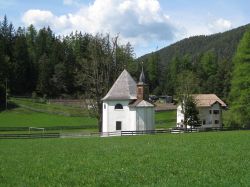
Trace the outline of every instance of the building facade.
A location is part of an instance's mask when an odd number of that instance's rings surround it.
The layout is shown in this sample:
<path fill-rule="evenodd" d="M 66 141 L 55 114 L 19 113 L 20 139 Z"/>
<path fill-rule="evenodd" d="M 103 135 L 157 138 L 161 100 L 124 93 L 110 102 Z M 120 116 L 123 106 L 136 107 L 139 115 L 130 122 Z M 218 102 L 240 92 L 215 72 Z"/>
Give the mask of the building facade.
<path fill-rule="evenodd" d="M 102 131 L 104 133 L 108 132 L 131 131 L 135 131 L 154 130 L 154 115 L 155 111 L 154 109 L 154 105 L 148 101 L 148 86 L 145 82 L 145 77 L 142 69 L 138 85 L 134 80 L 128 72 L 125 69 L 120 75 L 111 88 L 107 94 L 103 99 Z"/>
<path fill-rule="evenodd" d="M 222 112 L 227 106 L 223 101 L 214 94 L 194 94 L 196 95 L 192 95 L 196 104 L 196 106 L 199 112 L 199 116 L 201 128 L 218 128 L 222 127 L 223 123 L 222 116 Z M 184 113 L 181 104 L 179 104 L 177 108 L 177 127 L 181 127 L 185 128 L 184 123 Z M 190 129 L 190 126 L 186 127 Z"/>

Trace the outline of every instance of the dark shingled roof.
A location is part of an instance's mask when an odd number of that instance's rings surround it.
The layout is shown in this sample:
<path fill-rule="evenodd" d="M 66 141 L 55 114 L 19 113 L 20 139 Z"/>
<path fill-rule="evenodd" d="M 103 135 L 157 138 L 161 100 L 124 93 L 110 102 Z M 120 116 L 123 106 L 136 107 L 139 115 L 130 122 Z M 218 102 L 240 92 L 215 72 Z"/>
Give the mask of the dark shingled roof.
<path fill-rule="evenodd" d="M 124 70 L 117 79 L 109 91 L 106 95 L 102 100 L 118 100 L 137 99 L 136 87 L 137 87 L 136 83 L 127 70 Z"/>

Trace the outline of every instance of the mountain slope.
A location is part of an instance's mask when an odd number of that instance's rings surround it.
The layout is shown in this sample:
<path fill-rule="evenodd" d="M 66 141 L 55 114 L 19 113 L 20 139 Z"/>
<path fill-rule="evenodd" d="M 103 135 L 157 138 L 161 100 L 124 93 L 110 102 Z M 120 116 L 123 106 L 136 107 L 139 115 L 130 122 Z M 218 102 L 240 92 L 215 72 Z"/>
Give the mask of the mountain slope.
<path fill-rule="evenodd" d="M 146 61 L 152 54 L 156 54 L 159 55 L 159 58 L 162 65 L 171 61 L 173 57 L 178 56 L 183 56 L 187 54 L 191 55 L 192 59 L 199 55 L 207 51 L 212 50 L 216 52 L 219 58 L 225 58 L 232 59 L 233 54 L 234 54 L 240 39 L 241 39 L 243 35 L 246 30 L 250 25 L 249 23 L 248 25 L 242 26 L 232 30 L 222 33 L 215 34 L 206 36 L 204 35 L 199 36 L 195 36 L 188 38 L 184 39 L 169 46 L 163 48 L 153 53 L 146 54 L 138 59 Z"/>
<path fill-rule="evenodd" d="M 179 79 L 181 74 L 189 75 L 193 80 L 195 82 L 190 82 L 190 85 L 195 85 L 191 91 L 197 93 L 215 93 L 224 99 L 227 99 L 230 88 L 231 75 L 232 71 L 232 60 L 238 45 L 243 35 L 250 26 L 249 24 L 223 33 L 214 34 L 207 36 L 196 36 L 187 38 L 169 46 L 138 58 L 138 61 L 144 61 L 145 63 L 146 77 L 148 78 L 148 82 L 150 86 L 150 92 L 154 94 L 161 94 L 176 95 L 178 91 L 180 91 L 184 81 Z"/>

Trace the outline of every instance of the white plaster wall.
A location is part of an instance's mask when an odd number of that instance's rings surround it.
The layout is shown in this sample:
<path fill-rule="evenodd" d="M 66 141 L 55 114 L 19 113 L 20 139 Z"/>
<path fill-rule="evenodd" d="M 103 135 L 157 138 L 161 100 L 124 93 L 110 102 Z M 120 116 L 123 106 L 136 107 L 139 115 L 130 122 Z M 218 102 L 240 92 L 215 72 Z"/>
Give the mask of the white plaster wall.
<path fill-rule="evenodd" d="M 200 108 L 199 109 L 199 116 L 201 121 L 204 120 L 206 120 L 206 124 L 201 126 L 205 128 L 214 127 L 221 127 L 222 125 L 222 113 L 221 106 L 217 103 L 216 103 L 210 107 Z M 218 114 L 213 114 L 213 110 L 218 110 L 221 112 Z M 215 124 L 215 120 L 219 120 L 219 123 L 217 124 Z M 212 110 L 212 113 L 210 114 L 209 110 Z"/>
<path fill-rule="evenodd" d="M 136 109 L 133 107 L 130 108 L 129 116 L 130 116 L 127 120 L 127 124 L 128 124 L 126 128 L 126 131 L 136 131 Z"/>
<path fill-rule="evenodd" d="M 135 130 L 154 130 L 155 128 L 154 118 L 155 112 L 153 107 L 138 107 L 137 109 L 136 107 L 137 114 L 136 118 L 137 122 L 137 129 Z"/>
<path fill-rule="evenodd" d="M 147 117 L 146 115 L 147 119 L 147 125 L 146 129 L 149 130 L 154 130 L 155 129 L 155 125 L 154 120 L 155 122 L 154 118 L 155 114 L 155 111 L 153 107 L 149 107 L 151 108 L 147 108 Z"/>
<path fill-rule="evenodd" d="M 136 114 L 135 110 L 130 111 L 130 110 L 129 106 L 128 108 L 129 100 L 118 100 L 114 101 L 107 101 L 103 102 L 107 104 L 106 110 L 106 112 L 104 108 L 103 123 L 103 132 L 112 132 L 116 131 L 116 121 L 121 121 L 122 123 L 122 131 L 132 131 L 136 130 L 135 123 Z M 123 109 L 115 109 L 115 105 L 119 103 L 123 105 Z"/>
<path fill-rule="evenodd" d="M 143 108 L 138 107 L 137 109 L 136 107 L 137 114 L 137 118 L 136 116 L 137 122 L 137 130 L 142 131 L 140 130 L 145 130 L 144 119 L 145 113 L 144 115 L 145 112 Z"/>
<path fill-rule="evenodd" d="M 180 104 L 177 108 L 177 127 L 180 127 L 180 125 L 182 122 L 183 120 L 184 122 L 184 114 L 182 112 L 182 108 Z"/>
<path fill-rule="evenodd" d="M 122 123 L 122 131 L 126 131 L 147 130 L 151 130 L 155 129 L 155 122 L 154 115 L 155 117 L 155 112 L 153 107 L 141 107 L 133 108 L 135 107 L 128 108 L 129 100 L 118 100 L 116 101 L 104 101 L 103 104 L 103 132 L 112 132 L 116 131 L 116 121 L 121 121 Z M 115 105 L 119 103 L 123 105 L 123 109 L 115 109 Z M 106 105 L 106 109 L 105 110 L 104 105 Z"/>
<path fill-rule="evenodd" d="M 108 132 L 107 128 L 108 129 L 107 125 L 108 123 L 108 114 L 107 110 L 108 112 L 107 106 L 108 108 L 108 102 L 104 101 L 102 107 L 102 132 Z M 105 105 L 106 107 L 107 108 L 104 107 Z"/>

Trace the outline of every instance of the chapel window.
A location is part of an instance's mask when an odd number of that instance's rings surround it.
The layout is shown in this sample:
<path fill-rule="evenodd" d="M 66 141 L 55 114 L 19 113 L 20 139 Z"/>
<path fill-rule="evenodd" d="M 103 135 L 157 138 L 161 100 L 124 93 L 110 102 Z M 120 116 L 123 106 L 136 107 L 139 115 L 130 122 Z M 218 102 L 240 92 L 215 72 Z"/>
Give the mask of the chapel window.
<path fill-rule="evenodd" d="M 115 109 L 123 109 L 123 108 L 122 104 L 119 103 L 115 105 Z"/>

